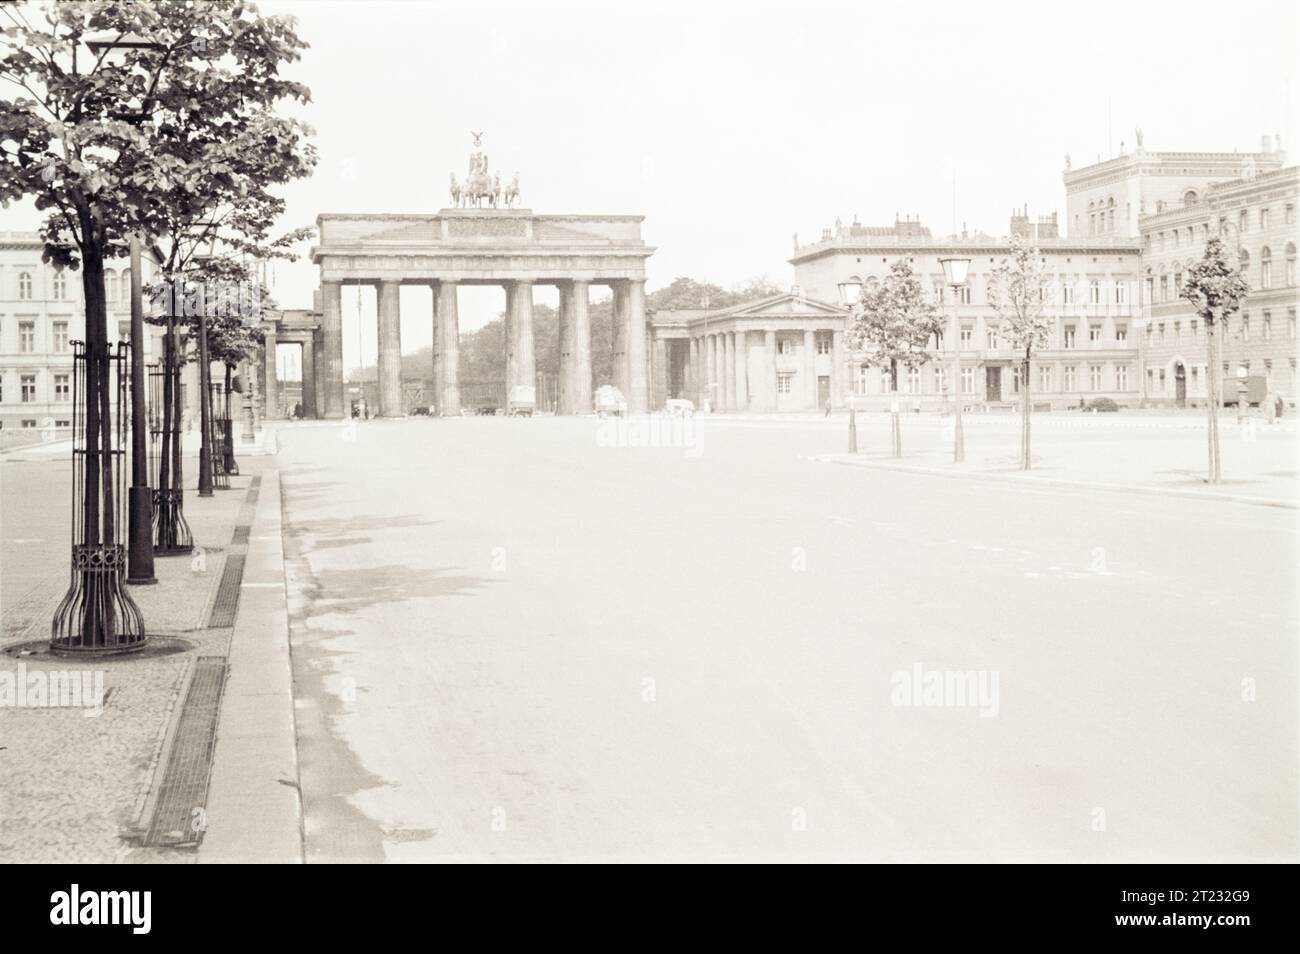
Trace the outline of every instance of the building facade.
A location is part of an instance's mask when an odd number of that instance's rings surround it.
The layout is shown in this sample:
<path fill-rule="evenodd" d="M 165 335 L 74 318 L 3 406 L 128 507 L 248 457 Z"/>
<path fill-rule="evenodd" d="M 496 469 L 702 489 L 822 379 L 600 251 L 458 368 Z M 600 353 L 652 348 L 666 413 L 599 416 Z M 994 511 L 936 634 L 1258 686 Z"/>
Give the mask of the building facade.
<path fill-rule="evenodd" d="M 0 232 L 0 428 L 71 427 L 73 380 L 73 341 L 85 339 L 85 316 L 81 271 L 57 268 L 42 261 L 43 244 L 35 232 Z M 126 258 L 114 258 L 104 263 L 109 342 L 130 341 L 130 271 Z M 147 327 L 145 347 L 146 361 L 161 353 L 161 331 Z"/>
<path fill-rule="evenodd" d="M 1021 400 L 1021 361 L 998 331 L 1000 323 L 990 297 L 989 274 L 1011 251 L 1011 234 L 1022 234 L 1040 249 L 1054 289 L 1044 313 L 1055 320 L 1047 345 L 1037 350 L 1030 368 L 1030 388 L 1035 405 L 1058 409 L 1105 397 L 1127 406 L 1140 402 L 1138 345 L 1133 331 L 1141 312 L 1138 300 L 1139 242 L 1120 235 L 1072 239 L 1059 236 L 1055 215 L 1030 223 L 1027 212 L 1017 211 L 1011 218 L 1008 235 L 999 237 L 970 232 L 938 238 L 915 219 L 897 220 L 893 227 L 843 226 L 825 230 L 817 243 L 796 247 L 792 259 L 797 284 L 810 298 L 845 303 L 856 298 L 860 288 L 883 280 L 895 260 L 906 259 L 946 318 L 946 332 L 929 350 L 930 360 L 921 367 L 902 371 L 895 387 L 888 370 L 869 367 L 850 354 L 846 384 L 861 406 L 899 402 L 909 409 L 941 407 L 951 397 L 949 375 L 960 374 L 956 386 L 966 406 L 989 407 Z M 972 261 L 966 284 L 956 290 L 946 285 L 940 258 L 964 257 Z"/>
<path fill-rule="evenodd" d="M 1296 324 L 1300 293 L 1297 283 L 1297 206 L 1300 202 L 1300 167 L 1291 166 L 1247 177 L 1237 177 L 1188 191 L 1185 201 L 1141 217 L 1143 328 L 1140 339 L 1144 399 L 1150 404 L 1195 405 L 1207 399 L 1207 344 L 1203 320 L 1179 294 L 1188 270 L 1202 257 L 1207 238 L 1218 235 L 1236 258 L 1250 291 L 1238 314 L 1231 317 L 1220 337 L 1221 374 L 1230 383 L 1222 393 L 1231 399 L 1239 367 L 1251 378 L 1262 378 L 1265 393 L 1281 396 L 1292 407 L 1296 400 L 1297 333 Z"/>
<path fill-rule="evenodd" d="M 1281 168 L 1285 159 L 1276 136 L 1262 136 L 1260 152 L 1146 152 L 1141 132 L 1137 130 L 1137 148 L 1113 158 L 1075 169 L 1067 155 L 1063 179 L 1066 192 L 1066 234 L 1074 239 L 1116 236 L 1138 238 L 1141 217 L 1194 202 L 1201 196 L 1209 183 L 1252 177 Z"/>

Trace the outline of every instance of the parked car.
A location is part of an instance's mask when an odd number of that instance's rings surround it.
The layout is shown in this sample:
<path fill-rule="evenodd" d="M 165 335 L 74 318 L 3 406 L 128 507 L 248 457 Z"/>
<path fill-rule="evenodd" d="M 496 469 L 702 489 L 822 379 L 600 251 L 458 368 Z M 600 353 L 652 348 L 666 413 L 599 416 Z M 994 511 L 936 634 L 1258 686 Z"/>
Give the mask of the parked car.
<path fill-rule="evenodd" d="M 693 402 L 687 399 L 668 399 L 665 404 L 665 410 L 669 416 L 680 418 L 689 418 L 694 416 L 695 412 L 695 407 Z"/>
<path fill-rule="evenodd" d="M 601 417 L 616 416 L 624 416 L 627 412 L 627 402 L 622 393 L 618 388 L 611 385 L 603 385 L 596 390 L 593 400 L 595 412 Z"/>

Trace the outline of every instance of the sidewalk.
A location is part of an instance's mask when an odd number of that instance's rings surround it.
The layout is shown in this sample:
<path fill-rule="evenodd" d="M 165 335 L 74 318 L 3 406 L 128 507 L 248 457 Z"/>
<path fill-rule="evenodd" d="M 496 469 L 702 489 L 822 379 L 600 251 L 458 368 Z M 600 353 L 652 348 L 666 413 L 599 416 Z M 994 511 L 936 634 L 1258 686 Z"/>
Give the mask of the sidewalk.
<path fill-rule="evenodd" d="M 156 794 L 175 722 L 198 656 L 240 660 L 241 633 L 260 616 L 256 600 L 244 604 L 233 628 L 211 628 L 213 603 L 232 552 L 244 549 L 234 532 L 254 478 L 275 481 L 269 450 L 276 445 L 272 426 L 255 445 L 235 445 L 241 474 L 230 479 L 230 488 L 199 499 L 194 486 L 196 455 L 187 454 L 185 515 L 196 544 L 191 555 L 156 558 L 157 584 L 126 588 L 141 609 L 150 635 L 150 648 L 134 658 L 85 660 L 50 656 L 45 647 L 54 610 L 68 586 L 70 444 L 21 449 L 3 460 L 3 546 L 0 550 L 0 688 L 20 681 L 52 687 L 47 698 L 36 694 L 0 707 L 0 862 L 194 861 L 192 850 L 140 847 L 137 842 Z M 86 704 L 76 707 L 50 705 L 58 679 L 71 679 L 88 688 Z M 232 675 L 224 710 L 249 701 Z M 277 523 L 273 533 L 278 547 L 278 492 L 270 505 L 263 497 L 256 513 L 274 505 Z M 249 533 L 249 568 L 259 566 L 252 539 Z M 287 677 L 280 689 L 289 705 Z"/>
<path fill-rule="evenodd" d="M 1270 426 L 1257 421 L 1240 428 L 1234 418 L 1223 417 L 1220 422 L 1223 480 L 1215 486 L 1206 482 L 1208 448 L 1205 422 L 1186 419 L 1126 419 L 1113 415 L 1071 415 L 1075 420 L 1035 416 L 1031 426 L 1032 470 L 1019 470 L 1019 418 L 997 422 L 963 420 L 967 461 L 959 465 L 952 461 L 952 428 L 943 422 L 905 417 L 902 426 L 903 458 L 890 458 L 884 420 L 859 420 L 859 454 L 833 453 L 816 456 L 822 461 L 974 479 L 991 479 L 1066 486 L 1230 500 L 1297 509 L 1297 438 L 1293 422 Z"/>

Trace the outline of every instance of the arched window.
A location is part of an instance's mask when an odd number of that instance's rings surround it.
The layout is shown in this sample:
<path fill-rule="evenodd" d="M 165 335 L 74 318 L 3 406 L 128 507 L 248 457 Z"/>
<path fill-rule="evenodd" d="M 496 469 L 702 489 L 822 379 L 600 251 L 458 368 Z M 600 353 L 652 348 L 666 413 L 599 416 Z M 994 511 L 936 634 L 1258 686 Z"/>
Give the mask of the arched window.
<path fill-rule="evenodd" d="M 28 272 L 21 272 L 18 277 L 18 298 L 24 300 L 30 300 L 32 297 L 32 275 Z"/>
<path fill-rule="evenodd" d="M 1271 251 L 1269 247 L 1265 246 L 1261 251 L 1261 268 L 1260 285 L 1261 289 L 1267 289 L 1271 288 Z"/>
<path fill-rule="evenodd" d="M 1286 248 L 1285 279 L 1287 287 L 1294 287 L 1296 284 L 1296 247 L 1294 242 L 1289 242 Z"/>
<path fill-rule="evenodd" d="M 1248 251 L 1244 248 L 1239 250 L 1239 271 L 1242 278 L 1247 284 L 1249 288 L 1249 277 L 1250 257 Z"/>
<path fill-rule="evenodd" d="M 1183 200 L 1184 205 L 1190 206 L 1198 204 L 1198 193 L 1194 190 L 1189 190 L 1184 193 Z"/>
<path fill-rule="evenodd" d="M 106 297 L 107 301 L 110 305 L 116 302 L 118 295 L 118 280 L 116 271 L 107 268 L 105 272 L 106 288 Z"/>

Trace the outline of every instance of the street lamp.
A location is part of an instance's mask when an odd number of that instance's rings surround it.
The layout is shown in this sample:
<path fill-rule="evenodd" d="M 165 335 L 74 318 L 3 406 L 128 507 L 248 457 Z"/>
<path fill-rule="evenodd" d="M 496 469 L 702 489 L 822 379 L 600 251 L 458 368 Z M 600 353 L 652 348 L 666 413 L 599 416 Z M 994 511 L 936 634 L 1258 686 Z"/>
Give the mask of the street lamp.
<path fill-rule="evenodd" d="M 960 328 L 958 322 L 954 319 L 953 354 L 953 390 L 956 396 L 954 403 L 954 462 L 964 462 L 964 436 L 962 424 L 962 392 L 960 346 Z M 944 272 L 946 284 L 953 289 L 955 302 L 958 289 L 966 284 L 971 260 L 967 258 L 953 257 L 946 257 L 939 260 Z"/>
<path fill-rule="evenodd" d="M 862 288 L 862 282 L 853 279 L 838 283 L 838 288 L 841 297 L 841 301 L 846 307 L 850 307 L 859 300 Z"/>
<path fill-rule="evenodd" d="M 156 584 L 152 531 L 152 491 L 149 485 L 147 449 L 147 399 L 145 374 L 141 258 L 141 236 L 133 233 L 128 239 L 131 283 L 129 340 L 131 356 L 130 370 L 132 479 L 128 499 L 128 570 L 126 581 L 132 584 Z M 132 50 L 163 51 L 167 46 L 136 34 L 110 31 L 85 37 L 85 46 L 102 59 L 114 53 Z M 137 124 L 148 118 L 147 108 L 139 112 L 116 117 Z"/>
<path fill-rule="evenodd" d="M 852 312 L 853 307 L 860 299 L 863 285 L 858 279 L 849 279 L 838 284 L 842 304 Z M 851 392 L 848 396 L 849 414 L 848 453 L 857 454 L 856 402 Z"/>

